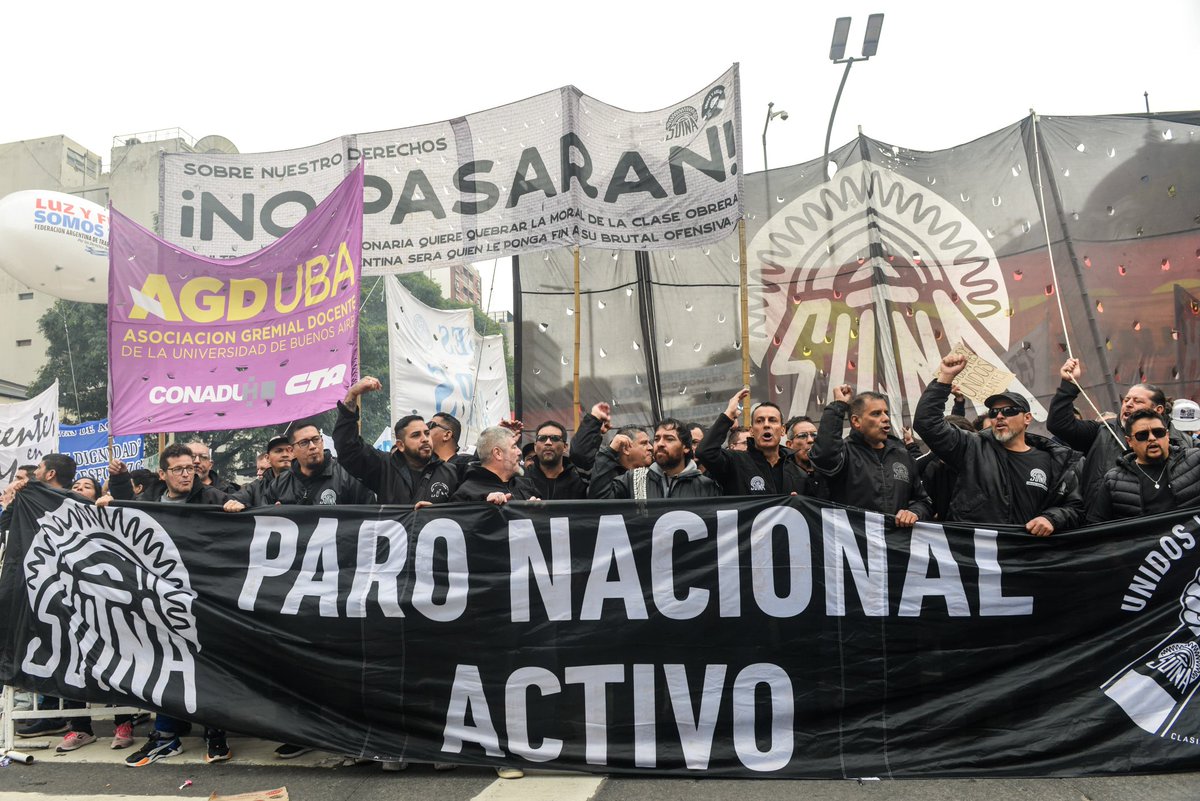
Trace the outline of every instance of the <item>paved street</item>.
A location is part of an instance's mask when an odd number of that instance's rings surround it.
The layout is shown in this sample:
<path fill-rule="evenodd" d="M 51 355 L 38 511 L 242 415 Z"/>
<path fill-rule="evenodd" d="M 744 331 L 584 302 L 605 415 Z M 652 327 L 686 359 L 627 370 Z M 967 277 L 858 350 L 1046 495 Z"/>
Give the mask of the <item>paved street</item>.
<path fill-rule="evenodd" d="M 129 751 L 110 751 L 102 741 L 71 754 L 59 755 L 47 750 L 35 751 L 36 763 L 0 768 L 0 801 L 102 800 L 153 801 L 244 793 L 286 787 L 290 801 L 378 801 L 401 798 L 416 801 L 626 801 L 645 798 L 666 801 L 794 801 L 993 801 L 998 798 L 1037 801 L 1196 801 L 1200 796 L 1200 773 L 1102 778 L 1005 780 L 814 781 L 604 777 L 575 774 L 531 773 L 521 780 L 499 780 L 491 770 L 466 766 L 451 772 L 435 772 L 429 765 L 412 765 L 405 772 L 389 773 L 374 764 L 347 764 L 339 757 L 314 752 L 284 763 L 273 756 L 274 742 L 232 738 L 233 761 L 210 766 L 202 763 L 203 745 L 199 738 L 186 738 L 184 754 L 144 768 L 130 770 L 120 762 Z M 193 784 L 180 789 L 189 778 Z"/>

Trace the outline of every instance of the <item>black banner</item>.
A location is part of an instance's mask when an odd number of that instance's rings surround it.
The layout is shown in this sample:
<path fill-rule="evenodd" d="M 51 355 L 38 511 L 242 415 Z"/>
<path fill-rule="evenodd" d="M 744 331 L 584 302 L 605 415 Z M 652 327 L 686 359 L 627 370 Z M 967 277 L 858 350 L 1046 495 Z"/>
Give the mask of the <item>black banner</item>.
<path fill-rule="evenodd" d="M 728 498 L 688 502 L 573 502 L 454 506 L 415 511 L 375 507 L 281 507 L 234 515 L 184 506 L 125 504 L 99 509 L 33 485 L 19 494 L 0 581 L 0 608 L 6 622 L 0 652 L 0 680 L 66 697 L 133 704 L 235 731 L 366 757 L 622 772 L 789 777 L 1041 776 L 1200 769 L 1200 703 L 1189 705 L 1200 682 L 1200 616 L 1185 610 L 1197 584 L 1199 518 L 1187 511 L 1039 539 L 1016 531 L 929 525 L 897 530 L 878 515 L 792 498 Z"/>

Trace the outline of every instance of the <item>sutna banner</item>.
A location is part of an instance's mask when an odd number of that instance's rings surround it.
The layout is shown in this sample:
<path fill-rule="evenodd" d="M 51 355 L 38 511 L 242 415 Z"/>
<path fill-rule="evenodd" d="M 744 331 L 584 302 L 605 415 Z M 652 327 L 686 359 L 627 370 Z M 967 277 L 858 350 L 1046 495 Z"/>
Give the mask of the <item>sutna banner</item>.
<path fill-rule="evenodd" d="M 617 772 L 780 777 L 1030 776 L 1190 770 L 1200 767 L 1200 709 L 1190 704 L 1200 678 L 1198 515 L 1180 512 L 1040 539 L 1015 531 L 922 524 L 892 529 L 881 516 L 791 497 L 707 499 L 689 502 L 569 502 L 457 505 L 417 511 L 385 507 L 279 507 L 235 515 L 198 507 L 130 503 L 101 509 L 37 484 L 20 493 L 0 583 L 0 681 L 89 701 L 131 703 L 226 729 L 367 757 Z"/>
<path fill-rule="evenodd" d="M 422 126 L 354 135 L 295 150 L 253 154 L 162 154 L 159 214 L 164 238 L 194 253 L 232 259 L 257 249 L 283 235 L 331 191 L 356 164 L 366 165 L 363 274 L 401 273 L 581 244 L 611 249 L 667 249 L 715 242 L 732 234 L 741 215 L 739 72 L 736 64 L 697 93 L 656 112 L 631 112 L 603 103 L 569 86 L 496 108 Z"/>
<path fill-rule="evenodd" d="M 114 435 L 255 427 L 298 419 L 331 409 L 356 379 L 358 370 L 358 311 L 362 225 L 362 169 L 356 169 L 286 236 L 260 251 L 236 259 L 220 260 L 198 256 L 160 239 L 115 210 L 112 214 L 108 319 L 111 424 Z"/>

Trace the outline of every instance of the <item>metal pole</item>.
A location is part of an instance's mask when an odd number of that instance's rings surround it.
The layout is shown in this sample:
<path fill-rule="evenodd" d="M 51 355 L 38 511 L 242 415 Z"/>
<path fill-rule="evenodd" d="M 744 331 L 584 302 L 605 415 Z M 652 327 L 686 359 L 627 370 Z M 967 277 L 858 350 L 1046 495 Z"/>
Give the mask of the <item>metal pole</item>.
<path fill-rule="evenodd" d="M 580 251 L 578 245 L 573 250 L 574 260 L 574 341 L 573 377 L 573 429 L 577 431 L 580 423 L 580 375 L 579 366 L 581 343 L 580 272 Z"/>
<path fill-rule="evenodd" d="M 832 128 L 836 113 L 849 72 L 856 59 L 852 58 L 847 60 L 845 69 L 837 91 L 828 124 L 824 148 L 824 157 L 822 166 L 823 174 L 823 180 L 828 182 L 829 178 L 828 166 L 829 160 L 829 151 Z"/>
<path fill-rule="evenodd" d="M 748 268 L 745 220 L 741 219 L 738 226 L 740 254 L 740 304 L 741 326 L 741 340 L 743 385 L 750 387 L 749 323 L 748 318 Z M 750 397 L 743 406 L 743 426 L 749 427 L 751 408 Z"/>

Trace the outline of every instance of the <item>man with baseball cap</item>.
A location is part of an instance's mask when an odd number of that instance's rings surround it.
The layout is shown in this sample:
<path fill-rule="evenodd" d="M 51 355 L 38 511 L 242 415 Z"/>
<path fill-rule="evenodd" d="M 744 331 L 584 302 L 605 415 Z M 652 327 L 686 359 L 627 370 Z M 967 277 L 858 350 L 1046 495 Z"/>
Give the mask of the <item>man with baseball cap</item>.
<path fill-rule="evenodd" d="M 231 499 L 238 501 L 248 508 L 265 505 L 264 496 L 265 489 L 273 479 L 289 470 L 293 459 L 293 448 L 287 435 L 276 435 L 268 441 L 266 449 L 268 468 L 260 477 L 240 490 L 230 495 Z"/>
<path fill-rule="evenodd" d="M 1045 536 L 1077 526 L 1083 520 L 1083 506 L 1076 469 L 1077 456 L 1071 449 L 1026 431 L 1032 419 L 1027 398 L 1010 390 L 985 399 L 992 428 L 978 433 L 966 432 L 947 423 L 944 416 L 945 404 L 955 378 L 966 366 L 966 357 L 956 353 L 942 359 L 937 379 L 929 383 L 916 408 L 913 427 L 934 453 L 959 474 L 947 516 L 948 521 L 1021 525 L 1034 536 Z"/>

